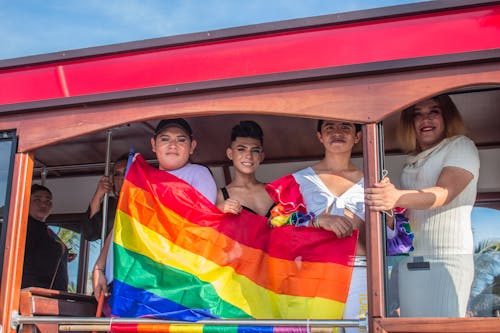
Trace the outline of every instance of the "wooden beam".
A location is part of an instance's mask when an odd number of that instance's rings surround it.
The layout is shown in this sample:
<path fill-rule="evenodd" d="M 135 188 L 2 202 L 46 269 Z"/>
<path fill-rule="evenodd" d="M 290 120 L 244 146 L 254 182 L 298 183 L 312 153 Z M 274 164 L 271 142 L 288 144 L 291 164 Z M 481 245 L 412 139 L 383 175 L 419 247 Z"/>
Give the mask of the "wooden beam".
<path fill-rule="evenodd" d="M 70 108 L 31 112 L 29 110 L 3 117 L 0 121 L 0 130 L 16 128 L 19 138 L 19 151 L 24 152 L 82 135 L 133 122 L 144 121 L 167 117 L 258 113 L 260 114 L 317 118 L 329 118 L 364 123 L 377 122 L 421 100 L 442 92 L 470 85 L 487 84 L 500 84 L 500 63 L 484 63 L 404 72 L 310 82 L 295 83 L 284 85 L 221 91 L 181 96 L 157 98 L 102 104 L 86 105 Z M 49 133 L 41 123 L 51 124 L 51 129 Z"/>
<path fill-rule="evenodd" d="M 391 333 L 433 333 L 437 332 L 442 333 L 452 332 L 455 333 L 483 333 L 500 332 L 500 318 L 381 318 L 376 320 L 376 324 L 385 331 Z"/>
<path fill-rule="evenodd" d="M 384 276 L 384 246 L 382 232 L 384 231 L 379 213 L 371 211 L 365 206 L 366 210 L 365 213 L 366 221 L 365 219 L 367 250 L 367 269 L 369 328 L 374 328 L 374 318 L 385 317 Z M 365 187 L 371 187 L 375 182 L 379 181 L 379 176 L 381 168 L 381 162 L 379 156 L 379 149 L 380 145 L 379 136 L 379 128 L 377 124 L 373 123 L 363 127 L 363 162 Z"/>

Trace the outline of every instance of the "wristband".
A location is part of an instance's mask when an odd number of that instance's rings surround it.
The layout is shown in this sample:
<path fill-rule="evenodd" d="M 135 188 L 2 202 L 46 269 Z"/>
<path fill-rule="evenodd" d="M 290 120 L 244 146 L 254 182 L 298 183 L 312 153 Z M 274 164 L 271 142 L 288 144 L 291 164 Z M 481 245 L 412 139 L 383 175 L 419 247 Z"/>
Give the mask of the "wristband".
<path fill-rule="evenodd" d="M 319 216 L 315 216 L 312 221 L 312 223 L 313 227 L 317 228 L 321 228 L 319 222 Z"/>

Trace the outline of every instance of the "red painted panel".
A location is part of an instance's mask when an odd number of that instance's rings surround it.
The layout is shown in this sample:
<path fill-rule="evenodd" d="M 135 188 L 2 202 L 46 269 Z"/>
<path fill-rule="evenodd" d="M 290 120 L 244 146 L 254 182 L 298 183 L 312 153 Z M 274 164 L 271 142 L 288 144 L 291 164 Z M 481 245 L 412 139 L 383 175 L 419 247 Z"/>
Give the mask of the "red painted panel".
<path fill-rule="evenodd" d="M 68 62 L 0 72 L 0 104 L 6 104 L 65 97 L 127 90 L 213 80 L 356 64 L 494 49 L 500 48 L 500 5 L 473 9 L 344 25 L 235 39 L 218 42 L 204 43 L 110 56 L 90 58 Z"/>

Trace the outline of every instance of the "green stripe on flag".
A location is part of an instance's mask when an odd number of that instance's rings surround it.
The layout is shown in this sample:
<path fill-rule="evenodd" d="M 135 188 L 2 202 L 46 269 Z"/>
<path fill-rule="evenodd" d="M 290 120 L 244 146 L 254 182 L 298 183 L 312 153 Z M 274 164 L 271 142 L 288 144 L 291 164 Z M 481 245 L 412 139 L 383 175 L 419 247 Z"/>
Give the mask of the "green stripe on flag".
<path fill-rule="evenodd" d="M 203 281 L 197 277 L 185 272 L 166 265 L 160 264 L 147 257 L 128 250 L 115 243 L 113 248 L 114 252 L 114 263 L 115 267 L 114 278 L 133 287 L 145 290 L 163 298 L 170 300 L 188 308 L 197 309 L 207 309 L 216 316 L 223 318 L 238 318 L 243 319 L 252 317 L 237 307 L 221 299 L 211 284 Z"/>

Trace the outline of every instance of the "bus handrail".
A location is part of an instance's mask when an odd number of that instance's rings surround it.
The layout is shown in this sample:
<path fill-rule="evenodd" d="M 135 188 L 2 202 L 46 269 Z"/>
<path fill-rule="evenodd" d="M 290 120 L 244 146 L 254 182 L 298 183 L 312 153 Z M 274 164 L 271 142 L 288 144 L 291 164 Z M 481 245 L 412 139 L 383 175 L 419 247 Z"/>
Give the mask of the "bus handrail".
<path fill-rule="evenodd" d="M 21 325 L 32 324 L 59 324 L 59 331 L 109 331 L 112 324 L 171 324 L 191 326 L 197 325 L 222 326 L 273 326 L 330 328 L 337 327 L 355 327 L 367 329 L 367 322 L 366 318 L 356 319 L 323 320 L 295 319 L 273 319 L 269 320 L 247 319 L 224 319 L 202 320 L 195 322 L 191 322 L 156 319 L 144 318 L 109 318 L 87 317 L 71 317 L 49 316 L 23 316 L 15 312 L 12 315 L 11 327 L 14 329 Z"/>

